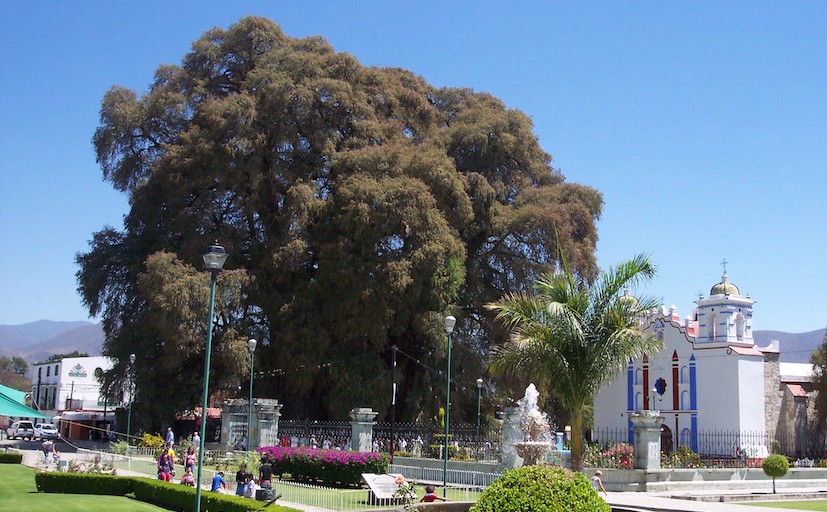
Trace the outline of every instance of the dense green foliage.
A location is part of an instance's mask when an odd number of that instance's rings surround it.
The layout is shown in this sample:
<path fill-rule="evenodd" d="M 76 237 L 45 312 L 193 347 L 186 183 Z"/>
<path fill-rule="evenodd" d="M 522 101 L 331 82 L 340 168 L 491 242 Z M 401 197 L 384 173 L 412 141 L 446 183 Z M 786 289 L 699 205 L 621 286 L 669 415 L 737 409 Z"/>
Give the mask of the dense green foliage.
<path fill-rule="evenodd" d="M 621 293 L 629 287 L 651 279 L 655 274 L 655 267 L 646 256 L 640 255 L 604 272 L 592 283 L 565 265 L 560 271 L 542 276 L 535 282 L 534 293 L 518 292 L 507 294 L 498 302 L 487 305 L 513 332 L 512 339 L 496 348 L 491 358 L 491 370 L 496 373 L 518 373 L 534 382 L 539 389 L 547 391 L 568 415 L 572 429 L 572 463 L 575 470 L 583 469 L 583 413 L 603 384 L 624 368 L 628 361 L 660 350 L 661 343 L 643 330 L 646 326 L 640 319 L 659 304 L 652 299 L 635 298 Z"/>
<path fill-rule="evenodd" d="M 21 375 L 25 375 L 28 371 L 28 363 L 23 358 L 16 356 L 10 358 L 6 356 L 2 356 L 0 359 L 0 372 L 12 372 Z"/>
<path fill-rule="evenodd" d="M 18 453 L 12 453 L 0 452 L 0 464 L 21 464 L 22 462 L 23 455 Z"/>
<path fill-rule="evenodd" d="M 489 95 L 462 89 L 432 87 L 418 76 L 398 68 L 363 67 L 352 55 L 337 53 L 321 38 L 290 39 L 270 20 L 249 17 L 225 30 L 215 28 L 202 35 L 179 65 L 160 66 L 149 91 L 142 96 L 118 86 L 105 95 L 94 143 L 105 180 L 129 196 L 131 208 L 122 230 L 108 227 L 94 234 L 90 250 L 77 256 L 79 289 L 91 314 L 102 314 L 106 354 L 118 358 L 107 384 L 117 390 L 127 380 L 127 354 L 137 352 L 135 421 L 161 421 L 197 402 L 206 325 L 208 275 L 202 271 L 200 255 L 214 239 L 224 244 L 230 256 L 218 284 L 211 389 L 234 396 L 245 382 L 249 360 L 243 341 L 257 338 L 255 394 L 280 399 L 285 417 L 346 418 L 351 407 L 371 405 L 383 412 L 390 404 L 390 346 L 410 357 L 399 357 L 397 419 L 411 420 L 421 411 L 432 416 L 444 395 L 443 380 L 418 362 L 444 360 L 446 339 L 441 320 L 449 310 L 460 319 L 454 334 L 454 363 L 468 370 L 457 376 L 457 387 L 472 389 L 491 345 L 507 336 L 483 304 L 523 287 L 556 264 L 556 247 L 561 245 L 582 277 L 596 275 L 594 255 L 602 198 L 596 190 L 567 183 L 537 142 L 529 117 Z M 475 395 L 457 395 L 454 419 L 475 416 Z"/>
<path fill-rule="evenodd" d="M 762 468 L 765 474 L 773 478 L 773 493 L 776 493 L 775 479 L 785 476 L 789 469 L 789 463 L 785 455 L 777 454 L 773 454 L 764 459 L 762 464 Z"/>
<path fill-rule="evenodd" d="M 471 507 L 470 512 L 521 512 L 525 511 L 540 512 L 610 512 L 611 508 L 598 494 L 584 474 L 567 470 L 556 466 L 538 466 L 526 466 L 508 471 L 486 488 L 476 504 Z"/>
<path fill-rule="evenodd" d="M 131 492 L 133 478 L 127 477 L 120 477 L 109 475 L 86 473 L 49 472 L 38 472 L 35 476 L 36 485 L 39 492 L 82 494 L 124 495 Z"/>
<path fill-rule="evenodd" d="M 810 361 L 813 366 L 812 384 L 815 392 L 812 394 L 815 407 L 815 413 L 813 423 L 807 430 L 817 436 L 823 431 L 827 425 L 827 332 L 824 341 L 817 349 L 812 352 Z"/>

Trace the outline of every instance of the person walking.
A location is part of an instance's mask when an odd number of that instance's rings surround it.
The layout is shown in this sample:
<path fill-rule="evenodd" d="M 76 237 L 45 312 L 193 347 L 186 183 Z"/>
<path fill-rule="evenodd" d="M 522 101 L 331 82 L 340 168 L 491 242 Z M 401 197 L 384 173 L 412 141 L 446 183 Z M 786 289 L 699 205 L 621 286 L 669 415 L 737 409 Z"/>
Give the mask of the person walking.
<path fill-rule="evenodd" d="M 157 466 L 158 472 L 158 479 L 168 482 L 172 482 L 172 476 L 174 468 L 172 463 L 166 450 L 164 450 L 158 460 Z"/>
<path fill-rule="evenodd" d="M 174 445 L 175 441 L 175 437 L 173 432 L 172 427 L 168 427 L 168 428 L 165 441 L 171 445 Z"/>
<path fill-rule="evenodd" d="M 236 495 L 240 496 L 244 496 L 244 494 L 247 482 L 247 477 L 248 473 L 246 472 L 247 467 L 246 463 L 242 463 L 238 470 L 236 474 Z"/>

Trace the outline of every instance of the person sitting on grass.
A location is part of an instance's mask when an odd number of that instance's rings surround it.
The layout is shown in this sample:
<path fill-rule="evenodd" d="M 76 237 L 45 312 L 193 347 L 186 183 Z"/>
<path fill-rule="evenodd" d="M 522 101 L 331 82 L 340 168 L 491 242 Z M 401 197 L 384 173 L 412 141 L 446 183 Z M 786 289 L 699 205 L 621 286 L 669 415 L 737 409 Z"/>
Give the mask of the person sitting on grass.
<path fill-rule="evenodd" d="M 433 502 L 438 500 L 441 501 L 448 501 L 447 498 L 441 497 L 435 494 L 435 485 L 426 485 L 425 489 L 426 493 L 425 493 L 420 501 L 423 502 Z"/>

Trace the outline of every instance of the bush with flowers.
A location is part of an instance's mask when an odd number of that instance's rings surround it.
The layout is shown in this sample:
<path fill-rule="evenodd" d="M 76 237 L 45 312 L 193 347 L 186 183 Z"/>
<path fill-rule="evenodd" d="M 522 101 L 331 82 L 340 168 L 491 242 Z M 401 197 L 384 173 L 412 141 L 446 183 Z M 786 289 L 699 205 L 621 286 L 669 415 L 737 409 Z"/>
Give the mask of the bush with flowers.
<path fill-rule="evenodd" d="M 395 477 L 395 482 L 398 488 L 394 493 L 393 497 L 402 502 L 405 511 L 411 510 L 413 502 L 416 500 L 417 496 L 414 483 L 407 481 L 403 476 L 399 475 Z"/>
<path fill-rule="evenodd" d="M 591 445 L 587 447 L 584 456 L 584 465 L 588 467 L 596 467 L 620 469 L 632 469 L 634 465 L 634 447 L 627 443 L 616 443 L 615 445 L 603 448 L 598 445 Z"/>
<path fill-rule="evenodd" d="M 293 480 L 320 482 L 331 485 L 352 486 L 359 486 L 362 481 L 361 474 L 366 473 L 384 474 L 388 470 L 388 459 L 386 455 L 374 452 L 359 452 L 316 449 L 305 447 L 292 447 L 270 446 L 258 448 L 258 453 L 266 457 L 276 475 L 282 476 L 288 474 Z"/>

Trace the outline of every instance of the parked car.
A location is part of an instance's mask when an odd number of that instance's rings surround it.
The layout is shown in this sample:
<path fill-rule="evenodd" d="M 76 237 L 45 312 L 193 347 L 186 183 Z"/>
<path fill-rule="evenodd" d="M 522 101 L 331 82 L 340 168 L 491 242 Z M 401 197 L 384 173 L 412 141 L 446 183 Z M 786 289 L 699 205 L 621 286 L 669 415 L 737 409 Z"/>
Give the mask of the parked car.
<path fill-rule="evenodd" d="M 31 421 L 23 420 L 13 422 L 6 432 L 8 439 L 22 438 L 29 440 L 33 438 L 34 434 L 34 427 Z"/>
<path fill-rule="evenodd" d="M 35 439 L 40 439 L 44 440 L 49 439 L 57 439 L 59 436 L 59 432 L 54 424 L 42 423 L 37 423 L 34 428 L 33 435 Z"/>

